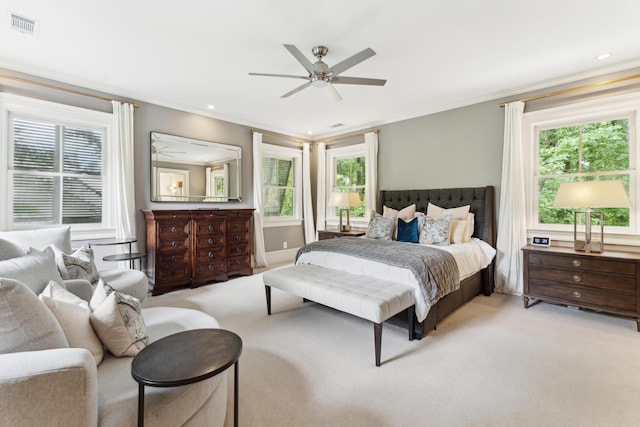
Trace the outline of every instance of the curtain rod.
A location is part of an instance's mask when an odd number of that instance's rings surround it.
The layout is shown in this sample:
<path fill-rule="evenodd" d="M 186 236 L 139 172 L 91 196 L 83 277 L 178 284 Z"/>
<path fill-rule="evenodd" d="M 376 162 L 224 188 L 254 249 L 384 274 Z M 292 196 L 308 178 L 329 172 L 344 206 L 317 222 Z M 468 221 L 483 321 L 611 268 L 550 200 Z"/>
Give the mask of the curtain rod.
<path fill-rule="evenodd" d="M 123 103 L 125 101 L 122 101 L 89 93 L 67 88 L 50 84 L 35 81 L 24 78 L 19 77 L 6 74 L 0 73 L 0 78 L 10 79 L 34 85 L 36 85 L 51 89 L 53 89 L 70 93 L 98 99 L 105 101 L 115 101 Z M 134 108 L 139 108 L 139 105 L 133 104 Z"/>
<path fill-rule="evenodd" d="M 557 91 L 541 95 L 531 97 L 519 100 L 518 101 L 522 102 L 526 102 L 545 98 L 570 93 L 601 86 L 620 82 L 635 79 L 640 78 L 640 74 L 633 74 L 635 75 L 626 76 L 613 79 L 605 81 L 587 84 L 580 86 Z M 503 107 L 510 102 L 515 102 L 510 100 L 509 102 L 504 102 L 500 104 L 500 107 Z"/>
<path fill-rule="evenodd" d="M 303 144 L 307 142 L 308 141 L 301 140 L 286 136 L 274 134 L 257 130 L 251 129 L 251 133 L 260 133 L 265 136 L 268 136 L 283 139 L 287 141 Z"/>
<path fill-rule="evenodd" d="M 362 132 L 364 133 L 360 133 L 342 136 L 331 139 L 325 140 L 320 140 L 316 142 L 324 142 L 325 144 L 329 144 L 361 136 L 364 136 L 367 132 Z M 371 132 L 378 134 L 380 130 L 374 130 Z"/>

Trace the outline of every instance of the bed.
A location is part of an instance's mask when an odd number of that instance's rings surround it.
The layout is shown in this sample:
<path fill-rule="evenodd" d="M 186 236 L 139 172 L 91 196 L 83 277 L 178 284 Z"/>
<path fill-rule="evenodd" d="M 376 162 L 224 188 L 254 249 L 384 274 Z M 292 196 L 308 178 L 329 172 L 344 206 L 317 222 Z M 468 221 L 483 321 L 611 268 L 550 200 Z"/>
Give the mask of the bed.
<path fill-rule="evenodd" d="M 447 209 L 470 205 L 470 212 L 474 214 L 473 242 L 494 252 L 496 236 L 494 190 L 492 186 L 485 187 L 412 190 L 382 190 L 378 200 L 377 213 L 383 213 L 383 206 L 399 211 L 406 207 L 415 203 L 417 212 L 426 212 L 429 203 Z M 481 293 L 488 296 L 494 291 L 494 261 L 492 256 L 485 267 L 474 273 L 467 273 L 459 282 L 459 287 L 452 291 L 446 290 L 444 296 L 439 296 L 435 304 L 428 306 L 426 315 L 421 316 L 419 306 L 414 319 L 414 336 L 419 339 L 425 336 L 429 330 L 434 329 L 439 321 L 462 305 Z M 296 263 L 309 263 L 332 269 L 353 272 L 353 259 L 348 257 L 349 263 L 339 256 L 326 256 L 331 254 L 315 252 L 305 247 L 298 253 Z M 407 315 L 406 310 L 391 318 L 388 322 L 407 327 Z M 405 281 L 403 274 L 394 274 L 394 280 Z M 315 243 L 325 248 L 327 241 Z M 457 245 L 453 245 L 448 251 L 455 250 Z M 374 271 L 364 267 L 361 271 Z M 463 277 L 461 268 L 459 277 Z M 327 249 L 317 249 L 322 252 Z"/>

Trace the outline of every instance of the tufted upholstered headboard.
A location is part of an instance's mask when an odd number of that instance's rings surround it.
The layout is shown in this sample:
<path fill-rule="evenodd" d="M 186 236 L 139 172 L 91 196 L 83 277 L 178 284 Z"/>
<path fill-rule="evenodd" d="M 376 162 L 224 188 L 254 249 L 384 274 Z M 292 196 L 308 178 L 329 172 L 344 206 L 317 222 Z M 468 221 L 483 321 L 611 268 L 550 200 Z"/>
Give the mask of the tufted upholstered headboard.
<path fill-rule="evenodd" d="M 443 208 L 449 208 L 470 205 L 470 212 L 475 213 L 475 222 L 474 237 L 478 237 L 494 247 L 496 238 L 495 227 L 495 213 L 494 190 L 493 186 L 485 187 L 436 189 L 412 190 L 381 190 L 377 210 L 381 214 L 383 205 L 398 210 L 415 203 L 416 211 L 425 213 L 429 202 Z"/>

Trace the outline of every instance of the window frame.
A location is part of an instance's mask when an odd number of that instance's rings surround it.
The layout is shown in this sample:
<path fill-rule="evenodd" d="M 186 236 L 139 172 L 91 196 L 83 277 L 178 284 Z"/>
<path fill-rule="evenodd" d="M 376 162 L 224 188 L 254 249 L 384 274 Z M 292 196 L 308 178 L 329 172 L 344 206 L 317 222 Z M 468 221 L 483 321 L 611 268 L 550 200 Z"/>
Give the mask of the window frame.
<path fill-rule="evenodd" d="M 538 134 L 542 130 L 615 119 L 629 119 L 629 197 L 632 203 L 630 210 L 630 222 L 628 227 L 604 226 L 607 243 L 626 245 L 637 244 L 640 237 L 640 208 L 636 203 L 640 198 L 640 178 L 637 168 L 640 163 L 638 144 L 640 140 L 640 94 L 636 93 L 591 101 L 525 113 L 523 117 L 522 136 L 522 151 L 525 182 L 525 190 L 527 237 L 543 234 L 555 240 L 573 242 L 573 225 L 549 224 L 539 224 L 538 219 L 538 179 L 539 161 Z"/>
<path fill-rule="evenodd" d="M 366 148 L 364 143 L 360 143 L 354 145 L 326 150 L 326 180 L 325 221 L 327 226 L 336 227 L 339 225 L 339 215 L 336 215 L 334 209 L 328 205 L 331 194 L 335 187 L 336 173 L 336 161 L 349 158 L 361 157 L 365 157 L 365 170 L 370 166 L 371 162 L 367 155 Z M 353 227 L 360 228 L 366 228 L 369 222 L 372 210 L 376 210 L 376 206 L 370 206 L 370 201 L 365 198 L 365 216 L 361 218 L 359 217 L 350 217 L 350 223 Z M 369 185 L 366 181 L 366 173 L 365 176 L 365 196 Z"/>
<path fill-rule="evenodd" d="M 0 137 L 0 153 L 0 178 L 4 185 L 0 185 L 0 199 L 8 201 L 0 211 L 0 230 L 19 230 L 66 226 L 70 226 L 75 240 L 114 237 L 115 233 L 114 213 L 108 207 L 108 201 L 113 199 L 113 189 L 109 177 L 109 165 L 113 164 L 112 153 L 112 114 L 78 107 L 9 94 L 0 94 L 0 122 L 2 130 Z M 40 120 L 61 125 L 84 128 L 100 129 L 104 135 L 102 151 L 102 171 L 101 175 L 103 188 L 102 201 L 102 222 L 98 224 L 64 224 L 60 223 L 48 225 L 39 224 L 34 226 L 14 226 L 12 219 L 13 203 L 9 169 L 12 145 L 10 119 L 12 115 L 33 120 Z"/>
<path fill-rule="evenodd" d="M 261 163 L 266 158 L 274 158 L 282 160 L 289 160 L 293 162 L 293 217 L 287 217 L 263 216 L 263 224 L 264 228 L 291 226 L 298 226 L 302 224 L 303 217 L 302 170 L 302 150 L 293 148 L 263 143 L 262 148 L 262 156 Z M 261 187 L 259 190 L 263 196 L 263 204 L 265 203 L 264 196 L 264 184 L 262 176 L 260 177 Z"/>

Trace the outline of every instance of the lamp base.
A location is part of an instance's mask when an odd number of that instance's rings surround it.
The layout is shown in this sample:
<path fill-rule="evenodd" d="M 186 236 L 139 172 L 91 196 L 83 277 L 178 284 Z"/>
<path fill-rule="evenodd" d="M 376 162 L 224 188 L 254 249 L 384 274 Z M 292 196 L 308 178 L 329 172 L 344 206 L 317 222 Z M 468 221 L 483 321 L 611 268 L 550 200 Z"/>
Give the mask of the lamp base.
<path fill-rule="evenodd" d="M 351 231 L 351 226 L 349 225 L 343 225 L 340 227 L 340 231 L 343 232 L 347 232 Z"/>
<path fill-rule="evenodd" d="M 574 250 L 581 251 L 589 253 L 591 252 L 595 253 L 599 253 L 603 252 L 603 247 L 602 242 L 587 242 L 579 240 L 574 240 Z"/>

